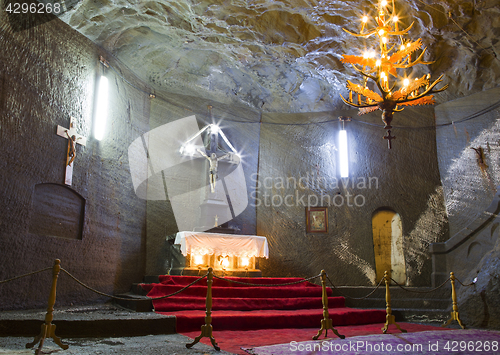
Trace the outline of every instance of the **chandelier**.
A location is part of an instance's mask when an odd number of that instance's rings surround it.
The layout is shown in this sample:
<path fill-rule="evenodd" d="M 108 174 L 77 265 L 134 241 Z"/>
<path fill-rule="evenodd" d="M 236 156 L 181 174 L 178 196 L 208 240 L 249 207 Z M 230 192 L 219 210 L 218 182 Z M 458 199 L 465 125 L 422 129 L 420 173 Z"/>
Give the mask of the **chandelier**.
<path fill-rule="evenodd" d="M 363 16 L 361 20 L 361 28 L 359 33 L 353 33 L 345 29 L 343 30 L 356 37 L 363 37 L 378 36 L 379 44 L 379 50 L 367 50 L 361 56 L 353 55 L 343 55 L 341 61 L 352 65 L 356 71 L 362 74 L 363 78 L 362 85 L 347 81 L 347 88 L 349 92 L 349 98 L 340 97 L 346 104 L 359 109 L 359 115 L 368 113 L 378 109 L 382 111 L 382 117 L 387 133 L 383 138 L 388 140 L 388 148 L 391 149 L 391 140 L 397 138 L 391 135 L 391 123 L 394 112 L 402 111 L 405 106 L 424 105 L 434 104 L 435 102 L 432 94 L 446 90 L 448 84 L 439 89 L 434 87 L 442 81 L 443 75 L 431 83 L 429 74 L 414 78 L 406 75 L 406 70 L 418 64 L 428 65 L 434 63 L 422 61 L 426 48 L 417 53 L 422 47 L 421 39 L 414 41 L 403 38 L 414 24 L 403 30 L 399 30 L 398 25 L 399 19 L 396 13 L 394 0 L 390 6 L 386 0 L 381 0 L 377 9 L 378 16 L 370 22 L 368 16 Z M 374 81 L 378 89 L 378 93 L 368 88 L 368 80 Z M 353 101 L 353 93 L 357 95 L 357 100 Z"/>

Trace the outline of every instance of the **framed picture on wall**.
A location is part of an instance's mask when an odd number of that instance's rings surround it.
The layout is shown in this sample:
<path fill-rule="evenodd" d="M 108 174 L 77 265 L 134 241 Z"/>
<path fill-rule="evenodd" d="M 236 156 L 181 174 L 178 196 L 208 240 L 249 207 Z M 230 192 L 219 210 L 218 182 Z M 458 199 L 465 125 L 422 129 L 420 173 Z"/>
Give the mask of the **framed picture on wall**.
<path fill-rule="evenodd" d="M 306 207 L 306 233 L 328 233 L 328 207 Z"/>

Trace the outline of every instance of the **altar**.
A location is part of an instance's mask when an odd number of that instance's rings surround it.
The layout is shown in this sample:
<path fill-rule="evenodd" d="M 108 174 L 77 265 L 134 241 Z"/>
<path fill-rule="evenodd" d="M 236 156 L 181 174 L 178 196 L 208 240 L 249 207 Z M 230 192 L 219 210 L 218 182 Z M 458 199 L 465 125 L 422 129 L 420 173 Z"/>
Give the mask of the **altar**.
<path fill-rule="evenodd" d="M 250 235 L 240 235 L 202 232 L 193 232 L 183 231 L 176 234 L 174 245 L 179 245 L 181 253 L 186 257 L 186 264 L 182 273 L 184 275 L 197 275 L 202 273 L 202 270 L 207 270 L 209 266 L 218 274 L 237 276 L 249 276 L 256 277 L 261 276 L 261 272 L 258 268 L 259 258 L 268 258 L 269 254 L 268 245 L 266 237 Z"/>

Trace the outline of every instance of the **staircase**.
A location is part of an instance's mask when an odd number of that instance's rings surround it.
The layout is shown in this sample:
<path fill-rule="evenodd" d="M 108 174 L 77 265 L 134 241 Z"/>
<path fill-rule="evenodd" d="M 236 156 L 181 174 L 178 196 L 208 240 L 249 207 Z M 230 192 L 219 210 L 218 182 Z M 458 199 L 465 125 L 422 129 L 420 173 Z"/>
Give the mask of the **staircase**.
<path fill-rule="evenodd" d="M 281 284 L 292 283 L 304 280 L 299 278 L 245 278 L 229 277 L 222 280 L 214 277 L 213 289 L 212 323 L 216 329 L 256 329 L 298 327 L 317 327 L 322 317 L 321 287 L 309 282 L 303 282 L 292 285 L 272 286 L 249 286 L 228 282 L 232 280 L 255 284 Z M 199 278 L 194 276 L 165 276 L 146 277 L 144 283 L 134 285 L 129 293 L 120 295 L 131 300 L 116 302 L 123 307 L 140 312 L 149 312 L 154 310 L 158 313 L 177 316 L 177 331 L 197 330 L 204 323 L 206 294 L 206 278 L 175 296 L 153 302 L 150 297 L 157 297 L 174 293 Z M 380 287 L 367 298 L 358 300 L 373 291 L 373 286 L 338 286 L 332 290 L 328 288 L 328 301 L 330 317 L 335 326 L 385 322 L 385 287 Z M 437 290 L 424 287 L 405 287 L 408 292 L 396 286 L 390 286 L 392 311 L 398 322 L 435 323 L 443 323 L 450 317 L 451 303 L 451 292 L 449 284 Z"/>
<path fill-rule="evenodd" d="M 213 302 L 212 307 L 212 325 L 219 330 L 242 330 L 280 328 L 315 328 L 320 326 L 323 317 L 322 290 L 320 286 L 307 282 L 300 278 L 245 278 L 229 277 L 224 279 L 214 278 L 212 289 Z M 168 315 L 175 315 L 177 319 L 177 332 L 185 332 L 195 330 L 199 330 L 201 325 L 205 323 L 206 278 L 176 295 L 168 298 L 153 301 L 154 308 L 157 313 Z M 332 296 L 332 291 L 328 289 L 329 314 L 334 326 L 379 323 L 385 323 L 385 305 L 376 309 L 357 309 L 346 307 L 344 297 Z M 196 280 L 196 276 L 175 276 L 165 275 L 159 277 L 159 283 L 140 285 L 153 298 L 174 293 Z M 255 286 L 238 284 L 229 281 L 236 281 L 254 284 Z"/>

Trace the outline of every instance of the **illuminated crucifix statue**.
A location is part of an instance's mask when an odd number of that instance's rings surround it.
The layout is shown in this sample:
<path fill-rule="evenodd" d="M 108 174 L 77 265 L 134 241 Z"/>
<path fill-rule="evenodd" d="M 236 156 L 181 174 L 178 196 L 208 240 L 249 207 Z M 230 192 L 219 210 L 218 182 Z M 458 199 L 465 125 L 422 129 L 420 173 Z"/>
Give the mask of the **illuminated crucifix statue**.
<path fill-rule="evenodd" d="M 68 145 L 66 162 L 65 177 L 65 184 L 70 186 L 72 183 L 72 177 L 74 161 L 76 157 L 76 143 L 85 146 L 86 144 L 86 137 L 83 136 L 76 133 L 76 130 L 74 126 L 74 120 L 75 120 L 72 116 L 70 119 L 70 128 L 68 129 L 58 125 L 57 128 L 57 135 L 62 137 L 68 139 Z"/>
<path fill-rule="evenodd" d="M 226 154 L 219 157 L 217 157 L 216 153 L 211 153 L 210 157 L 206 153 L 199 149 L 196 150 L 209 161 L 209 172 L 211 191 L 213 193 L 215 192 L 215 188 L 217 176 L 218 165 L 218 161 L 226 158 L 231 155 L 229 154 L 231 153 L 226 153 Z"/>

